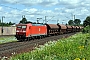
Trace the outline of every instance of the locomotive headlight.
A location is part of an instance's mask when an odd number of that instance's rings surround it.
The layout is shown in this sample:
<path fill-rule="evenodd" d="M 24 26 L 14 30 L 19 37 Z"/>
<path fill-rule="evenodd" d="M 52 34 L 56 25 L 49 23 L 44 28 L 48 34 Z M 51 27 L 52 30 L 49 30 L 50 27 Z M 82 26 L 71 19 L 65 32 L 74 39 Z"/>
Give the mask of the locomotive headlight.
<path fill-rule="evenodd" d="M 25 32 L 27 31 L 22 31 Z"/>
<path fill-rule="evenodd" d="M 19 32 L 19 30 L 16 30 L 16 32 Z"/>

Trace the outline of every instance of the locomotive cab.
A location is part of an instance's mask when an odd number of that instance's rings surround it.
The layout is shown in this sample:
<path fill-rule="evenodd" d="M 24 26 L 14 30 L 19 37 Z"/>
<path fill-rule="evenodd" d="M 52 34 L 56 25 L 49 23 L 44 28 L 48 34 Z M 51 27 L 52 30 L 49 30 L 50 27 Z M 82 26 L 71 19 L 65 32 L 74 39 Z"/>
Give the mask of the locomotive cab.
<path fill-rule="evenodd" d="M 28 26 L 24 25 L 18 25 L 16 29 L 16 35 L 20 35 L 23 36 L 21 35 L 25 36 L 26 34 L 26 27 Z"/>
<path fill-rule="evenodd" d="M 29 24 L 19 24 L 17 25 L 16 26 L 16 33 L 15 38 L 16 36 L 17 40 L 22 39 L 26 39 L 27 33 L 26 31 L 31 28 L 30 27 L 29 25 L 31 24 L 27 25 Z"/>

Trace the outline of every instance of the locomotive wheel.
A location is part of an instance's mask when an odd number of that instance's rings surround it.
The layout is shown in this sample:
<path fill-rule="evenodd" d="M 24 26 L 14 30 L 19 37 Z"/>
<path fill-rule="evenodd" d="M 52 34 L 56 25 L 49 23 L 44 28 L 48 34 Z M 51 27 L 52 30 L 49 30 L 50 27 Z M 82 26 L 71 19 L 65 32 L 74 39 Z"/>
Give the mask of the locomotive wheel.
<path fill-rule="evenodd" d="M 42 38 L 45 38 L 45 35 L 43 35 Z"/>
<path fill-rule="evenodd" d="M 43 37 L 44 36 L 41 36 L 41 40 Z"/>
<path fill-rule="evenodd" d="M 42 37 L 41 35 L 39 39 L 42 39 Z"/>
<path fill-rule="evenodd" d="M 36 37 L 32 37 L 32 40 L 36 39 L 34 38 Z"/>
<path fill-rule="evenodd" d="M 45 36 L 44 34 L 43 38 L 47 37 Z"/>
<path fill-rule="evenodd" d="M 31 39 L 28 37 L 27 36 L 26 41 L 29 41 Z"/>
<path fill-rule="evenodd" d="M 42 36 L 37 36 L 37 39 L 40 39 L 41 37 Z"/>

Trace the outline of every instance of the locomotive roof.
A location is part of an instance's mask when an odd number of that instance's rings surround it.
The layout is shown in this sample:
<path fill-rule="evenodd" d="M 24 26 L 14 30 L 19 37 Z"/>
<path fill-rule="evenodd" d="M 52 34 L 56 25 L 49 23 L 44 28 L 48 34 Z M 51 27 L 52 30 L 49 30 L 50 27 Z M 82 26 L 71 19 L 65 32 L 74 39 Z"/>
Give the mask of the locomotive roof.
<path fill-rule="evenodd" d="M 18 24 L 15 26 L 20 25 L 27 25 L 25 24 Z"/>
<path fill-rule="evenodd" d="M 46 24 L 38 23 L 29 23 L 27 24 L 16 24 L 19 25 L 25 25 L 36 26 L 42 26 Z"/>

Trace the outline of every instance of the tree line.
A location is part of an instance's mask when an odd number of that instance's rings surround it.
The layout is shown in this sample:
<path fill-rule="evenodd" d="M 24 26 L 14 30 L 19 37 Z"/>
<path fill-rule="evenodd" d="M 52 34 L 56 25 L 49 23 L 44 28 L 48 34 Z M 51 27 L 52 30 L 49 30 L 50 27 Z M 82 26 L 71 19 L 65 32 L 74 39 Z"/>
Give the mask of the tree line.
<path fill-rule="evenodd" d="M 85 20 L 84 19 L 83 24 L 79 24 L 81 23 L 81 20 L 80 19 L 76 19 L 73 21 L 74 20 L 69 20 L 68 23 L 68 25 L 80 26 L 81 25 L 85 27 L 89 25 L 90 27 L 90 16 L 87 16 Z M 23 19 L 22 17 L 22 21 L 21 19 L 19 23 L 25 24 L 28 23 L 34 23 L 30 21 L 26 21 L 28 20 L 24 17 Z M 1 25 L 6 26 L 14 25 L 15 23 L 10 22 L 8 23 L 2 23 L 0 19 L 0 26 L 3 26 Z"/>
<path fill-rule="evenodd" d="M 2 23 L 0 19 L 0 26 L 10 26 L 16 24 L 11 22 L 6 23 L 4 22 Z"/>
<path fill-rule="evenodd" d="M 83 25 L 84 27 L 89 26 L 90 26 L 90 16 L 89 16 L 84 20 Z"/>
<path fill-rule="evenodd" d="M 76 19 L 73 21 L 74 20 L 69 20 L 68 23 L 68 25 L 75 25 L 73 26 L 77 25 L 80 26 L 81 25 L 85 27 L 89 25 L 90 27 L 90 16 L 87 16 L 85 20 L 84 19 L 83 24 L 79 24 L 81 23 L 81 20 L 80 19 Z"/>
<path fill-rule="evenodd" d="M 90 16 L 87 16 L 85 20 L 84 20 L 82 25 L 84 28 L 82 30 L 83 33 L 89 33 L 90 35 Z M 74 20 L 69 20 L 68 23 L 70 25 L 76 25 L 80 26 L 81 24 L 79 23 L 81 23 L 80 19 L 76 19 L 73 21 Z"/>
<path fill-rule="evenodd" d="M 72 25 L 77 26 L 78 25 L 79 26 L 81 22 L 81 20 L 80 19 L 76 19 L 73 21 L 74 20 L 69 20 L 68 23 L 68 25 Z"/>
<path fill-rule="evenodd" d="M 73 21 L 74 20 L 69 20 L 68 23 L 68 25 L 81 26 L 87 27 L 85 26 L 90 25 L 90 16 L 87 16 L 85 20 L 84 19 L 83 24 L 81 24 L 81 20 L 80 19 L 76 19 Z M 26 21 L 28 20 L 26 18 L 22 18 L 22 21 L 21 19 L 19 23 L 25 24 L 28 23 L 34 23 L 30 21 Z"/>

